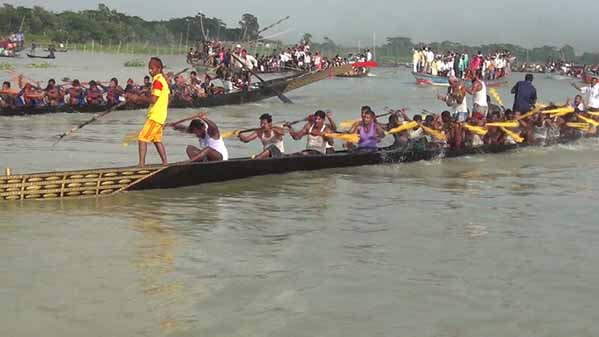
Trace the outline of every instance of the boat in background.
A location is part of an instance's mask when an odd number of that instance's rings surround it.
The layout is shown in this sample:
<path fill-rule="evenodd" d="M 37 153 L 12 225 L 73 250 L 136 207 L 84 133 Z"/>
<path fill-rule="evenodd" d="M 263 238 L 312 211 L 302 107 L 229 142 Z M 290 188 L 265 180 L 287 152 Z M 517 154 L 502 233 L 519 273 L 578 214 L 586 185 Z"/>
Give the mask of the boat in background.
<path fill-rule="evenodd" d="M 45 56 L 33 55 L 28 53 L 26 54 L 28 58 L 32 58 L 47 59 L 54 59 L 56 58 L 53 54 Z"/>
<path fill-rule="evenodd" d="M 436 76 L 424 73 L 418 73 L 412 72 L 412 75 L 415 77 L 417 84 L 421 85 L 444 86 L 449 86 L 449 78 L 442 76 Z M 503 77 L 498 79 L 485 81 L 486 87 L 499 87 L 508 83 L 506 78 Z"/>
<path fill-rule="evenodd" d="M 276 96 L 280 93 L 285 93 L 296 89 L 319 81 L 335 75 L 345 73 L 351 69 L 351 65 L 343 65 L 345 66 L 330 68 L 325 70 L 300 73 L 285 77 L 266 81 L 266 84 L 255 82 L 256 87 L 245 91 L 238 91 L 226 94 L 214 95 L 202 98 L 196 98 L 190 102 L 174 98 L 169 105 L 169 109 L 180 108 L 193 108 L 210 107 L 228 105 L 237 105 L 255 102 Z M 88 113 L 96 113 L 104 111 L 112 107 L 103 103 L 103 105 L 91 105 L 75 106 L 65 105 L 52 107 L 48 106 L 33 107 L 31 106 L 23 106 L 4 108 L 0 109 L 0 116 L 36 115 L 54 113 L 71 113 L 75 112 Z M 125 104 L 117 110 L 131 110 L 146 109 L 149 104 Z"/>

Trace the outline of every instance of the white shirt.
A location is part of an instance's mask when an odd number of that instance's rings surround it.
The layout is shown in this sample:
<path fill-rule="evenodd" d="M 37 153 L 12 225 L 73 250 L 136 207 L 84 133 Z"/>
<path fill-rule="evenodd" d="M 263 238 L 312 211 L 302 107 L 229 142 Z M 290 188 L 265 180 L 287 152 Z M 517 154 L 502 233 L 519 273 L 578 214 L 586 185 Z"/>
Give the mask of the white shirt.
<path fill-rule="evenodd" d="M 595 109 L 599 109 L 599 83 L 595 85 L 591 87 L 591 86 L 581 88 L 582 95 L 586 95 L 585 99 L 586 99 L 588 107 Z"/>

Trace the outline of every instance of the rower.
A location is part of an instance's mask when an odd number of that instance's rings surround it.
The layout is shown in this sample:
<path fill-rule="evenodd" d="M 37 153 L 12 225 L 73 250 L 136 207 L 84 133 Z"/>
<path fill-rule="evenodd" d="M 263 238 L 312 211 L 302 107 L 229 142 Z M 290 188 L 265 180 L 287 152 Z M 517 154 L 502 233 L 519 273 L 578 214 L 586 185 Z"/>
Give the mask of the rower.
<path fill-rule="evenodd" d="M 143 127 L 138 136 L 139 167 L 145 166 L 145 159 L 147 151 L 147 144 L 151 142 L 155 145 L 157 151 L 161 159 L 163 165 L 168 165 L 166 151 L 162 142 L 163 126 L 167 118 L 170 90 L 163 73 L 163 63 L 158 57 L 152 57 L 148 63 L 149 73 L 153 79 L 151 96 L 147 97 L 143 96 L 138 97 L 139 101 L 149 104 L 147 119 Z"/>
<path fill-rule="evenodd" d="M 119 86 L 117 78 L 111 78 L 110 83 L 108 88 L 104 87 L 107 93 L 106 98 L 107 101 L 109 105 L 115 105 L 119 103 L 120 103 L 121 96 L 125 93 L 121 86 Z"/>
<path fill-rule="evenodd" d="M 49 106 L 56 106 L 63 105 L 64 103 L 64 94 L 59 86 L 57 86 L 55 80 L 51 78 L 48 82 L 47 86 L 44 90 L 46 99 Z"/>
<path fill-rule="evenodd" d="M 87 90 L 87 94 L 86 98 L 87 104 L 92 105 L 103 105 L 105 102 L 103 97 L 104 91 L 103 89 L 99 87 L 96 81 L 93 80 L 89 82 L 89 89 Z"/>
<path fill-rule="evenodd" d="M 11 84 L 9 81 L 5 81 L 2 85 L 2 89 L 0 92 L 0 107 L 3 108 L 7 108 L 14 107 L 16 104 L 16 98 L 18 94 L 18 92 L 12 89 L 11 88 Z"/>
<path fill-rule="evenodd" d="M 448 106 L 452 107 L 453 117 L 457 122 L 463 122 L 469 117 L 467 100 L 466 95 L 467 92 L 463 84 L 455 77 L 450 77 L 448 81 L 450 85 L 447 92 L 447 95 L 443 96 L 437 96 L 438 99 L 445 102 Z"/>
<path fill-rule="evenodd" d="M 201 148 L 196 147 L 191 145 L 187 146 L 186 152 L 191 162 L 218 161 L 228 160 L 228 151 L 222 138 L 218 126 L 212 120 L 208 119 L 206 113 L 202 112 L 198 114 L 197 119 L 193 119 L 187 128 L 176 124 L 171 125 L 175 130 L 193 134 L 198 138 Z"/>
<path fill-rule="evenodd" d="M 466 90 L 469 94 L 473 96 L 473 108 L 472 113 L 474 114 L 478 112 L 484 116 L 486 116 L 488 111 L 487 94 L 487 89 L 486 85 L 482 79 L 482 75 L 480 71 L 477 71 L 473 76 L 472 85 L 470 88 L 466 88 Z"/>
<path fill-rule="evenodd" d="M 376 151 L 378 147 L 377 145 L 379 141 L 385 137 L 385 132 L 383 128 L 375 122 L 376 117 L 374 112 L 372 110 L 368 110 L 362 115 L 362 120 L 355 129 L 352 130 L 348 133 L 357 133 L 359 136 L 358 148 L 356 149 L 359 151 Z"/>
<path fill-rule="evenodd" d="M 68 91 L 69 95 L 69 105 L 74 106 L 83 106 L 85 103 L 84 96 L 85 96 L 83 87 L 81 85 L 79 80 L 78 79 L 74 79 L 71 84 L 71 86 Z"/>
<path fill-rule="evenodd" d="M 284 151 L 284 142 L 283 138 L 285 133 L 283 128 L 272 126 L 272 116 L 269 114 L 264 114 L 259 117 L 260 123 L 260 129 L 256 130 L 248 135 L 241 134 L 237 135 L 242 142 L 247 143 L 257 138 L 259 138 L 263 146 L 263 151 L 257 155 L 252 157 L 256 159 L 275 158 L 283 156 Z"/>
<path fill-rule="evenodd" d="M 285 125 L 288 129 L 290 134 L 294 140 L 299 140 L 305 136 L 307 136 L 307 142 L 306 149 L 300 153 L 304 155 L 322 155 L 326 154 L 326 143 L 333 143 L 330 139 L 324 136 L 324 134 L 334 132 L 325 124 L 326 112 L 319 110 L 314 113 L 313 118 L 314 116 L 313 122 L 306 123 L 302 129 L 296 132 L 290 124 Z"/>

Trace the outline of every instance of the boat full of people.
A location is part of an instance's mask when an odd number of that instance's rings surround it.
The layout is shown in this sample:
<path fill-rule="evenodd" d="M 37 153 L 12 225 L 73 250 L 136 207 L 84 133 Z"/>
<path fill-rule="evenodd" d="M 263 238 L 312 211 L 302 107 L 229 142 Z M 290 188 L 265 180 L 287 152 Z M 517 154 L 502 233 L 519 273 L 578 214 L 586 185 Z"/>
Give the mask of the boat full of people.
<path fill-rule="evenodd" d="M 185 119 L 164 125 L 163 127 L 194 135 L 199 141 L 199 147 L 192 145 L 187 146 L 188 161 L 169 164 L 161 153 L 163 164 L 144 166 L 145 151 L 138 166 L 57 172 L 50 172 L 14 175 L 8 169 L 4 176 L 0 176 L 0 200 L 45 200 L 107 196 L 129 191 L 175 188 L 274 174 L 325 169 L 412 162 L 416 161 L 504 152 L 523 147 L 561 144 L 599 136 L 599 85 L 596 78 L 590 87 L 576 87 L 581 93 L 565 103 L 544 105 L 537 102 L 532 74 L 528 74 L 523 81 L 518 82 L 511 91 L 515 94 L 513 109 L 505 109 L 493 104 L 486 107 L 476 106 L 464 116 L 446 111 L 425 115 L 415 114 L 410 117 L 405 109 L 392 110 L 377 116 L 368 105 L 361 108 L 360 118 L 336 124 L 331 112 L 318 111 L 296 122 L 273 123 L 271 115 L 262 114 L 257 128 L 222 132 L 215 121 L 203 112 Z M 245 142 L 257 140 L 263 144 L 263 151 L 250 157 L 230 159 L 224 141 L 232 138 Z M 158 135 L 149 127 L 155 122 L 148 121 L 138 136 L 140 141 L 157 142 L 161 145 L 162 131 Z M 284 144 L 287 133 L 294 140 L 306 139 L 306 149 L 297 153 L 286 153 Z M 381 147 L 381 140 L 392 136 L 393 144 Z M 340 142 L 344 148 L 335 150 L 335 141 Z M 305 123 L 300 129 L 292 125 Z M 165 81 L 156 74 L 158 80 Z"/>
<path fill-rule="evenodd" d="M 413 49 L 413 66 L 412 73 L 418 85 L 446 86 L 450 86 L 449 79 L 453 77 L 464 80 L 472 78 L 473 74 L 479 74 L 488 87 L 497 87 L 507 83 L 506 76 L 510 74 L 511 70 L 511 65 L 515 59 L 508 51 L 496 52 L 490 55 L 484 56 L 480 51 L 472 57 L 466 52 L 460 53 L 451 51 L 443 54 L 436 53 L 428 47 Z"/>

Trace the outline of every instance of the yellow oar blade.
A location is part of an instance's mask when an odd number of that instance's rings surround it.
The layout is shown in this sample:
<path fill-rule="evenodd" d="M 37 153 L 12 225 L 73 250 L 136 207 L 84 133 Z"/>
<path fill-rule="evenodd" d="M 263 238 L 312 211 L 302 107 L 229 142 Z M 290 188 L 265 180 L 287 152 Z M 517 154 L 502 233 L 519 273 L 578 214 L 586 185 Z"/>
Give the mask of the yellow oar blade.
<path fill-rule="evenodd" d="M 235 137 L 239 134 L 239 130 L 232 130 L 234 131 L 230 131 L 222 133 L 221 132 L 221 137 L 224 139 L 228 139 L 234 137 Z"/>
<path fill-rule="evenodd" d="M 491 95 L 499 105 L 504 106 L 503 102 L 496 89 L 494 88 L 489 88 L 488 90 Z"/>
<path fill-rule="evenodd" d="M 127 134 L 123 137 L 122 144 L 125 147 L 129 145 L 130 143 L 135 142 L 139 139 L 138 138 L 139 132 L 131 132 Z"/>
<path fill-rule="evenodd" d="M 512 138 L 515 142 L 520 143 L 522 143 L 524 140 L 521 136 L 514 132 L 502 127 L 499 128 L 507 135 Z"/>
<path fill-rule="evenodd" d="M 584 117 L 586 116 L 578 115 L 577 117 L 585 121 L 586 123 L 591 124 L 591 125 L 596 127 L 599 126 L 599 122 L 596 121 L 590 118 Z"/>
<path fill-rule="evenodd" d="M 323 135 L 325 136 L 325 137 L 337 139 L 352 143 L 358 143 L 360 139 L 360 138 L 358 134 L 351 134 L 331 133 L 327 133 Z"/>
<path fill-rule="evenodd" d="M 590 128 L 590 125 L 586 123 L 568 122 L 570 123 L 566 123 L 567 126 L 573 128 L 584 130 L 586 130 Z"/>
<path fill-rule="evenodd" d="M 544 114 L 551 114 L 555 117 L 566 115 L 575 111 L 573 107 L 561 107 L 563 108 L 559 108 L 550 110 L 543 111 Z"/>
<path fill-rule="evenodd" d="M 445 134 L 441 131 L 436 130 L 429 128 L 425 126 L 421 126 L 423 130 L 427 133 L 431 135 L 437 139 L 443 141 L 447 141 L 447 138 Z"/>
<path fill-rule="evenodd" d="M 541 104 L 537 104 L 534 109 L 529 112 L 525 114 L 520 116 L 521 117 L 516 118 L 516 120 L 520 120 L 525 119 L 531 117 L 536 114 L 540 112 L 542 109 L 546 107 L 546 105 Z"/>
<path fill-rule="evenodd" d="M 414 128 L 418 126 L 418 123 L 413 121 L 412 121 L 397 127 L 386 132 L 386 135 L 403 132 L 404 131 Z"/>
<path fill-rule="evenodd" d="M 487 123 L 486 126 L 495 127 L 514 128 L 519 127 L 519 125 L 520 125 L 518 121 L 507 121 L 505 122 L 499 122 L 491 123 Z"/>
<path fill-rule="evenodd" d="M 352 127 L 355 123 L 360 121 L 360 119 L 356 119 L 354 120 L 349 120 L 343 121 L 340 123 L 340 127 L 343 129 L 347 129 Z"/>
<path fill-rule="evenodd" d="M 479 126 L 475 126 L 467 124 L 462 125 L 469 131 L 472 133 L 482 136 L 485 136 L 488 132 L 489 131 L 484 128 Z"/>

